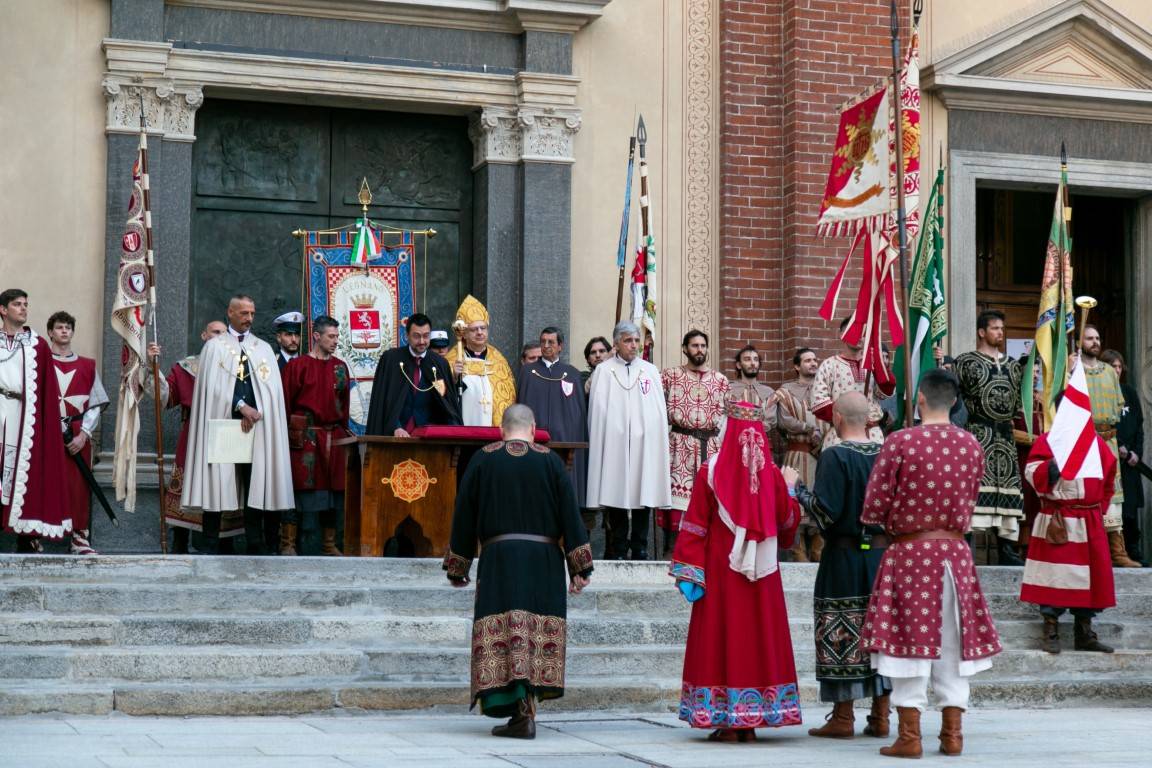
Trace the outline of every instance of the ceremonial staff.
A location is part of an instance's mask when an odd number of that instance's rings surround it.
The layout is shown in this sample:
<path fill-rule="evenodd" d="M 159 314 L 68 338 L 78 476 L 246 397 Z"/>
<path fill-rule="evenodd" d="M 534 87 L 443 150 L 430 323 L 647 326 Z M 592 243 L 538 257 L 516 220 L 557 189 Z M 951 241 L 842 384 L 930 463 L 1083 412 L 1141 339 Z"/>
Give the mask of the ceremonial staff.
<path fill-rule="evenodd" d="M 1069 254 L 1071 249 L 1072 232 L 1071 227 L 1072 211 L 1067 183 L 1060 186 L 1061 202 L 1061 214 L 1063 218 Z M 1065 276 L 1065 254 L 1061 253 L 1059 263 L 1059 317 L 1064 318 L 1069 310 L 1065 305 L 1066 294 L 1065 281 L 1071 282 L 1071 275 Z M 1075 301 L 1076 305 L 1081 307 L 1083 318 L 1086 322 L 1087 310 L 1097 305 L 1096 301 L 1090 297 L 1078 297 Z M 1066 177 L 1068 166 L 1068 159 L 1066 145 L 1062 140 L 1061 147 L 1061 179 Z M 1065 334 L 1072 334 L 1074 329 L 1068 328 L 1066 320 L 1061 320 L 1065 325 Z M 1081 298 L 1091 299 L 1091 304 L 1086 306 L 1079 303 Z M 1071 338 L 1072 344 L 1082 338 L 1083 328 L 1082 326 L 1080 336 Z"/>
<path fill-rule="evenodd" d="M 618 243 L 617 261 L 618 273 L 618 288 L 616 306 L 616 323 L 620 323 L 622 312 L 622 305 L 625 280 L 628 235 L 630 220 L 630 212 L 634 162 L 637 140 L 635 136 L 630 136 L 629 141 L 629 152 L 627 168 L 625 198 Z"/>
<path fill-rule="evenodd" d="M 641 345 L 647 354 L 643 356 L 651 362 L 654 353 L 652 335 L 654 328 L 650 329 L 645 326 L 644 319 L 648 312 L 648 304 L 652 289 L 648 284 L 648 275 L 653 269 L 651 261 L 654 257 L 651 236 L 650 205 L 646 148 L 647 135 L 643 116 L 639 115 L 636 134 L 639 152 L 640 197 L 641 242 L 637 250 L 637 266 L 633 275 L 634 306 L 633 311 L 634 317 L 641 329 Z M 639 257 L 641 252 L 644 256 L 642 277 L 644 281 L 642 288 L 638 289 L 636 284 L 637 272 L 640 266 Z M 636 303 L 637 297 L 641 302 Z"/>
<path fill-rule="evenodd" d="M 140 141 L 141 173 L 148 290 L 148 302 L 144 332 L 147 341 L 148 327 L 152 327 L 153 341 L 159 346 L 157 318 L 153 240 L 150 200 L 146 122 L 143 98 L 141 94 Z M 163 440 L 163 404 L 161 400 L 160 370 L 158 356 L 151 359 L 155 424 L 156 456 L 160 518 L 161 553 L 167 554 L 168 529 L 164 510 L 165 478 Z"/>
<path fill-rule="evenodd" d="M 901 91 L 902 64 L 899 35 L 899 20 L 897 0 L 890 0 L 890 24 L 893 76 L 892 100 L 894 107 L 894 132 L 897 200 L 898 248 L 901 312 L 908 312 L 907 254 L 908 250 L 907 221 L 904 184 L 905 180 L 903 137 L 903 109 Z M 914 422 L 914 409 L 913 394 L 916 384 L 912 379 L 912 363 L 906 339 L 905 344 L 906 352 L 903 359 L 905 384 L 904 401 L 905 427 L 912 427 Z M 917 24 L 923 11 L 923 0 L 915 0 L 913 7 L 913 25 Z M 906 336 L 909 329 L 905 328 Z"/>

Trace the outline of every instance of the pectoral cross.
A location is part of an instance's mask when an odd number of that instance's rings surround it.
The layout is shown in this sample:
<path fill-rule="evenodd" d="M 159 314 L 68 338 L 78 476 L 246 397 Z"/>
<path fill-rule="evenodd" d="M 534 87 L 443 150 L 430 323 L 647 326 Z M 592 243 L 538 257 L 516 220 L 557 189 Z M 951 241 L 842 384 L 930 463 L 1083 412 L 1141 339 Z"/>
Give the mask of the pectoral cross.
<path fill-rule="evenodd" d="M 241 354 L 238 359 L 235 377 L 242 383 L 246 380 L 248 376 L 247 374 L 246 363 L 248 359 L 246 355 Z"/>

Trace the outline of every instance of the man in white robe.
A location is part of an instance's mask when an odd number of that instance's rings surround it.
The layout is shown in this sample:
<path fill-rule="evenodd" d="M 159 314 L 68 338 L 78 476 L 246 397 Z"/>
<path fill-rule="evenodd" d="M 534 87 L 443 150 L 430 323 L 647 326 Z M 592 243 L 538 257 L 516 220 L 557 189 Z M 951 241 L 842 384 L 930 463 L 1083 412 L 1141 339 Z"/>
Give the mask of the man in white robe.
<path fill-rule="evenodd" d="M 202 350 L 190 414 L 187 451 L 181 507 L 202 513 L 206 553 L 217 554 L 221 512 L 243 510 L 248 554 L 266 554 L 273 551 L 279 535 L 279 511 L 293 508 L 294 500 L 284 396 L 276 355 L 271 346 L 251 333 L 256 308 L 250 296 L 235 296 L 228 305 L 228 332 L 209 339 Z M 237 419 L 243 433 L 255 432 L 251 463 L 209 463 L 209 421 Z"/>
<path fill-rule="evenodd" d="M 612 549 L 616 558 L 623 560 L 630 546 L 632 560 L 647 560 L 648 508 L 665 509 L 672 505 L 668 430 L 666 406 L 659 369 L 639 357 L 640 331 L 634 323 L 622 322 L 617 325 L 613 335 L 615 354 L 594 368 L 590 382 L 587 505 L 590 509 L 604 507 L 608 514 Z M 629 537 L 629 512 L 631 516 L 631 533 Z"/>

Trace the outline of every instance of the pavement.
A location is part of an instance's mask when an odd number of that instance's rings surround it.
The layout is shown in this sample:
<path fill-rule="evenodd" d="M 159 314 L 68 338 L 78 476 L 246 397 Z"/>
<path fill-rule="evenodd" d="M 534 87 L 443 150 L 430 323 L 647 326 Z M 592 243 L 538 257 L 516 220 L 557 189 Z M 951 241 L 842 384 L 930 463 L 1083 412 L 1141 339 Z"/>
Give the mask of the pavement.
<path fill-rule="evenodd" d="M 752 744 L 718 744 L 705 742 L 706 731 L 689 729 L 672 714 L 548 713 L 544 704 L 535 741 L 504 740 L 489 736 L 494 720 L 475 715 L 342 713 L 290 717 L 160 717 L 47 715 L 0 718 L 0 768 L 396 768 L 555 768 L 564 762 L 586 768 L 700 768 L 754 765 L 853 766 L 894 766 L 894 760 L 877 755 L 878 747 L 889 742 L 863 737 L 842 741 L 808 738 L 806 729 L 822 721 L 824 708 L 807 707 L 804 726 L 758 731 L 760 740 Z M 937 752 L 938 712 L 924 714 L 924 764 L 1010 766 L 1014 768 L 1120 768 L 1152 764 L 1152 708 L 1066 708 L 1048 709 L 974 710 L 964 716 L 965 748 L 963 756 L 949 759 Z M 862 729 L 865 710 L 857 709 L 857 726 Z"/>

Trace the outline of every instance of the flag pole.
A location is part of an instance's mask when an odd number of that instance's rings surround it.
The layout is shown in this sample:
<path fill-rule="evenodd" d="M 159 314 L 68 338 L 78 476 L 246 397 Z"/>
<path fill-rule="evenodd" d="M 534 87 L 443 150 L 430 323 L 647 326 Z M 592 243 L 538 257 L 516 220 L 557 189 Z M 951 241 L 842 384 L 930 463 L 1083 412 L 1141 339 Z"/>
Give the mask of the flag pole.
<path fill-rule="evenodd" d="M 153 247 L 153 234 L 150 201 L 150 186 L 148 163 L 146 120 L 143 98 L 141 93 L 140 134 L 141 178 L 146 251 L 146 263 L 149 288 L 147 322 L 152 328 L 153 341 L 159 345 Z M 155 425 L 156 457 L 160 522 L 161 554 L 168 554 L 168 533 L 164 501 L 166 492 L 163 441 L 163 404 L 161 400 L 160 372 L 158 356 L 153 356 L 151 360 Z M 148 333 L 146 326 L 145 333 L 146 342 Z"/>
<path fill-rule="evenodd" d="M 901 87 L 902 61 L 900 46 L 898 5 L 896 0 L 890 0 L 890 33 L 891 41 L 894 118 L 894 132 L 896 175 L 899 273 L 900 277 L 901 312 L 907 317 L 908 307 L 907 262 L 907 215 L 905 207 L 903 129 L 903 113 Z M 905 345 L 906 353 L 903 360 L 905 384 L 903 396 L 905 401 L 905 428 L 913 425 L 913 398 L 914 384 L 911 380 L 912 364 L 906 340 Z M 915 0 L 913 8 L 914 20 L 912 24 L 916 25 L 923 10 L 923 0 Z M 908 330 L 905 320 L 905 336 Z"/>
<path fill-rule="evenodd" d="M 645 124 L 641 113 L 638 120 L 636 135 L 639 148 L 641 245 L 645 253 L 645 269 L 648 269 L 648 256 L 649 238 L 651 233 L 649 203 L 649 191 L 646 152 L 646 144 L 647 138 Z M 641 346 L 643 350 L 648 351 L 649 362 L 653 362 L 654 351 L 648 330 L 644 326 L 642 313 L 641 320 Z M 647 290 L 644 305 L 644 314 L 647 310 Z M 644 279 L 647 284 L 647 271 Z"/>
<path fill-rule="evenodd" d="M 616 323 L 621 322 L 623 297 L 625 282 L 628 232 L 630 220 L 630 211 L 634 162 L 637 140 L 636 136 L 630 136 L 627 169 L 625 199 L 621 222 L 617 255 L 618 277 L 618 287 L 616 305 Z"/>

